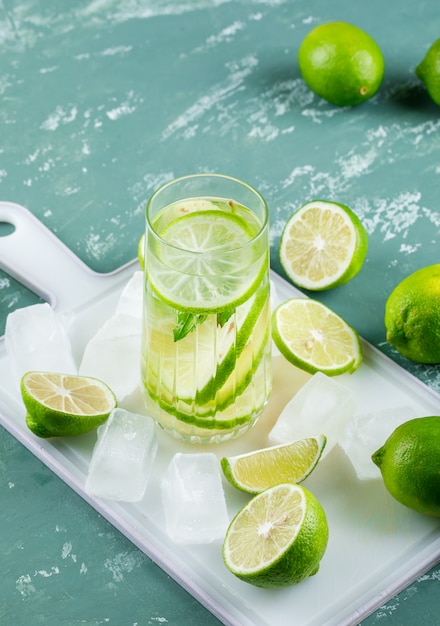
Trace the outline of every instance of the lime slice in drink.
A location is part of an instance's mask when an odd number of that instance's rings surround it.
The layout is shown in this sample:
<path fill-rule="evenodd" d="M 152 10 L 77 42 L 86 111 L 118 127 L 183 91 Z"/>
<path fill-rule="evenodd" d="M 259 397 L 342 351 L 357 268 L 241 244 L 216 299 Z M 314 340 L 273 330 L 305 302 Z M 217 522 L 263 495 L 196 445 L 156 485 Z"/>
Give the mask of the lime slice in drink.
<path fill-rule="evenodd" d="M 317 573 L 322 558 L 326 550 L 328 538 L 328 527 L 325 513 L 321 505 L 314 495 L 302 486 L 282 483 L 272 487 L 253 497 L 237 514 L 229 526 L 223 545 L 223 556 L 226 567 L 238 578 L 256 586 L 270 588 L 283 587 L 295 584 Z"/>
<path fill-rule="evenodd" d="M 219 312 L 234 309 L 249 298 L 257 288 L 267 270 L 268 258 L 266 253 L 262 254 L 261 238 L 256 237 L 260 229 L 254 218 L 252 223 L 237 213 L 229 213 L 215 208 L 211 210 L 188 211 L 165 226 L 158 234 L 168 245 L 162 243 L 157 245 L 155 250 L 151 250 L 148 259 L 148 278 L 153 290 L 161 300 L 178 310 L 201 314 Z"/>
<path fill-rule="evenodd" d="M 67 436 L 76 435 L 91 431 L 105 421 L 117 404 L 116 397 L 110 388 L 103 382 L 97 379 L 89 377 L 48 372 L 31 371 L 24 375 L 21 382 L 21 390 L 23 401 L 28 413 L 26 420 L 28 427 L 37 435 L 41 437 Z"/>
<path fill-rule="evenodd" d="M 156 385 L 160 386 L 160 395 L 169 396 L 171 405 L 175 397 L 189 404 L 193 403 L 204 404 L 214 399 L 218 389 L 224 386 L 235 370 L 234 387 L 243 388 L 243 382 L 257 367 L 262 349 L 268 340 L 269 317 L 268 290 L 260 291 L 239 307 L 223 326 L 219 327 L 216 315 L 209 315 L 193 332 L 177 342 L 173 342 L 173 331 L 176 321 L 175 313 L 157 299 L 151 302 L 146 348 L 147 354 L 147 373 L 143 377 L 148 390 L 152 396 L 157 396 Z M 194 365 L 195 360 L 194 333 L 196 333 L 197 355 L 197 369 Z M 213 346 L 216 346 L 217 355 L 213 356 Z"/>
<path fill-rule="evenodd" d="M 281 237 L 279 249 L 280 261 L 284 270 L 293 283 L 309 290 L 324 290 L 344 284 L 356 275 L 362 267 L 368 249 L 368 236 L 363 225 L 355 213 L 343 204 L 325 201 L 313 201 L 304 205 L 292 215 L 286 224 Z"/>
<path fill-rule="evenodd" d="M 145 233 L 143 233 L 140 238 L 138 242 L 137 251 L 137 255 L 140 268 L 142 270 L 144 269 L 145 259 Z"/>
<path fill-rule="evenodd" d="M 233 386 L 229 387 L 225 385 L 227 391 L 222 387 L 219 394 L 206 403 L 202 404 L 187 398 L 183 399 L 174 397 L 167 393 L 155 394 L 155 390 L 147 386 L 148 398 L 157 404 L 161 410 L 182 422 L 206 429 L 211 429 L 229 430 L 240 424 L 251 422 L 262 410 L 269 395 L 271 387 L 271 379 L 269 361 L 262 357 L 267 346 L 261 352 L 260 359 L 252 371 L 245 376 L 240 374 L 238 379 L 245 381 L 239 393 Z M 153 415 L 155 410 L 153 405 L 151 409 Z"/>
<path fill-rule="evenodd" d="M 288 361 L 300 368 L 311 373 L 319 371 L 331 376 L 354 371 L 358 368 L 362 361 L 362 348 L 359 336 L 355 329 L 333 311 L 316 300 L 304 298 L 293 298 L 280 305 L 274 312 L 272 318 L 272 332 L 274 341 L 280 351 Z"/>
<path fill-rule="evenodd" d="M 270 487 L 280 483 L 301 483 L 315 468 L 321 456 L 326 443 L 326 436 L 320 435 L 279 445 L 232 457 L 223 457 L 220 462 L 224 475 L 233 486 L 242 491 L 253 494 L 259 493 Z"/>

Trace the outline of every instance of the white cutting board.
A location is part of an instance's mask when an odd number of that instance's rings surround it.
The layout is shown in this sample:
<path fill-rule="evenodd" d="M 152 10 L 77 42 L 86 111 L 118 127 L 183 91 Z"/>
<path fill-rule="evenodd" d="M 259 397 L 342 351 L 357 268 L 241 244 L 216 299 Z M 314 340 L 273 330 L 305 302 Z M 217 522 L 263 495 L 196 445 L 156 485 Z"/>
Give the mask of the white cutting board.
<path fill-rule="evenodd" d="M 45 440 L 36 438 L 25 426 L 25 412 L 11 379 L 4 343 L 0 339 L 0 423 L 98 511 L 223 622 L 236 626 L 312 626 L 356 624 L 440 559 L 440 522 L 404 508 L 390 497 L 380 479 L 362 482 L 357 479 L 347 458 L 338 446 L 331 452 L 304 483 L 320 500 L 327 514 L 330 532 L 329 545 L 317 575 L 294 587 L 278 590 L 259 589 L 237 580 L 222 564 L 221 542 L 199 546 L 175 545 L 164 532 L 164 518 L 160 496 L 160 479 L 175 451 L 193 452 L 208 449 L 221 456 L 268 445 L 267 434 L 283 406 L 308 379 L 308 375 L 292 367 L 281 356 L 275 357 L 273 393 L 267 409 L 255 428 L 239 439 L 220 445 L 197 447 L 180 443 L 158 430 L 159 448 L 152 478 L 142 501 L 136 504 L 124 504 L 92 498 L 83 489 L 96 434 L 92 433 L 76 438 Z M 10 203 L 0 203 L 0 221 L 12 223 L 16 231 L 0 239 L 0 267 L 50 302 L 57 311 L 75 313 L 71 334 L 75 355 L 79 362 L 85 343 L 111 314 L 122 289 L 137 267 L 136 262 L 108 275 L 95 274 L 23 207 Z M 364 342 L 364 361 L 354 375 L 343 375 L 337 379 L 354 391 L 359 412 L 409 404 L 419 416 L 440 414 L 440 396 L 372 347 Z M 230 519 L 248 498 L 224 482 Z M 277 275 L 271 274 L 278 299 L 284 300 L 301 294 Z M 127 409 L 143 411 L 140 393 L 130 397 L 126 404 Z"/>

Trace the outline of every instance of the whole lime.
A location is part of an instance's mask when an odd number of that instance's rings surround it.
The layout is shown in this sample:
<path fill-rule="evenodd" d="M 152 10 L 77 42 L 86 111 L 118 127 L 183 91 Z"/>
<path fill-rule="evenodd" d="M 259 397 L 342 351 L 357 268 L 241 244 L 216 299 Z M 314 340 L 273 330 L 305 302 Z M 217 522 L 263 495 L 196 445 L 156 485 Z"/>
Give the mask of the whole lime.
<path fill-rule="evenodd" d="M 397 285 L 388 297 L 385 308 L 386 339 L 392 345 L 405 357 L 416 362 L 433 364 L 440 363 L 440 263 L 422 268 L 408 276 Z"/>
<path fill-rule="evenodd" d="M 417 511 L 431 516 L 440 517 L 440 416 L 429 416 L 410 420 L 397 427 L 386 441 L 383 446 L 373 453 L 372 460 L 380 469 L 386 488 L 395 499 L 406 506 Z"/>
<path fill-rule="evenodd" d="M 440 39 L 437 39 L 430 47 L 421 63 L 416 67 L 416 74 L 424 84 L 432 100 L 438 105 L 440 105 Z"/>
<path fill-rule="evenodd" d="M 330 22 L 316 27 L 305 37 L 299 49 L 298 58 L 301 73 L 306 83 L 312 91 L 327 101 L 338 106 L 350 106 L 359 104 L 371 98 L 379 89 L 383 79 L 385 66 L 382 52 L 372 37 L 356 26 L 343 22 Z"/>

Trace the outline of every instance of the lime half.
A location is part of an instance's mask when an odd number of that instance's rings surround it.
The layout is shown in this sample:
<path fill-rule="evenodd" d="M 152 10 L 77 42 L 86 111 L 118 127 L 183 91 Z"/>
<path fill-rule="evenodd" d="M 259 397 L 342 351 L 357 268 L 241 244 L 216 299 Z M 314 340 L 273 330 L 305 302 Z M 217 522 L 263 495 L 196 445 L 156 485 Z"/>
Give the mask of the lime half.
<path fill-rule="evenodd" d="M 191 210 L 167 224 L 158 234 L 163 242 L 151 246 L 148 260 L 147 275 L 152 288 L 160 299 L 175 309 L 196 313 L 213 313 L 235 308 L 248 299 L 257 288 L 267 270 L 268 262 L 267 252 L 262 254 L 262 240 L 257 236 L 261 226 L 250 213 L 236 213 L 226 212 L 213 205 L 213 210 Z"/>
<path fill-rule="evenodd" d="M 229 526 L 223 545 L 223 556 L 226 567 L 238 578 L 256 586 L 270 588 L 283 587 L 297 583 L 316 573 L 326 549 L 328 538 L 328 527 L 325 513 L 321 505 L 313 494 L 300 485 L 279 484 L 264 491 L 256 496 L 239 511 Z"/>
<path fill-rule="evenodd" d="M 301 483 L 315 468 L 321 456 L 326 443 L 326 437 L 322 435 L 315 436 L 263 449 L 232 457 L 223 457 L 220 462 L 224 475 L 233 486 L 242 491 L 253 494 L 259 493 L 270 487 L 280 483 Z"/>
<path fill-rule="evenodd" d="M 368 245 L 368 237 L 363 225 L 355 213 L 345 205 L 327 201 L 313 201 L 304 205 L 292 215 L 286 224 L 280 242 L 279 252 L 281 265 L 292 282 L 301 287 L 311 290 L 324 290 L 344 284 L 354 277 L 360 270 L 366 256 Z"/>
<path fill-rule="evenodd" d="M 105 383 L 97 379 L 89 377 L 46 372 L 31 371 L 25 374 L 22 379 L 21 386 L 22 398 L 28 413 L 26 420 L 28 427 L 37 435 L 41 437 L 66 436 L 76 435 L 88 432 L 105 422 L 117 403 L 115 395 Z"/>
<path fill-rule="evenodd" d="M 274 312 L 272 318 L 272 333 L 275 344 L 286 359 L 298 367 L 311 373 L 319 371 L 331 376 L 354 371 L 358 368 L 362 361 L 362 347 L 358 333 L 342 318 L 326 306 L 316 300 L 304 298 L 293 298 L 280 305 Z"/>

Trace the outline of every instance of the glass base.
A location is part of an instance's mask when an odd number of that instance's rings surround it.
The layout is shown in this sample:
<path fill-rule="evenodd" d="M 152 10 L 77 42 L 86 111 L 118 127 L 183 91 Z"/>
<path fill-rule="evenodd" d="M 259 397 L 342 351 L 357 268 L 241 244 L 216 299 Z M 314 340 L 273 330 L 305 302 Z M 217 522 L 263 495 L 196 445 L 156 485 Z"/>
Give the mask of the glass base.
<path fill-rule="evenodd" d="M 150 415 L 159 426 L 167 433 L 175 438 L 189 443 L 200 444 L 221 443 L 241 436 L 247 432 L 256 422 L 264 409 L 266 402 L 253 413 L 248 421 L 236 425 L 228 429 L 205 428 L 180 420 L 163 409 L 154 401 L 150 397 L 145 391 L 145 400 Z"/>

